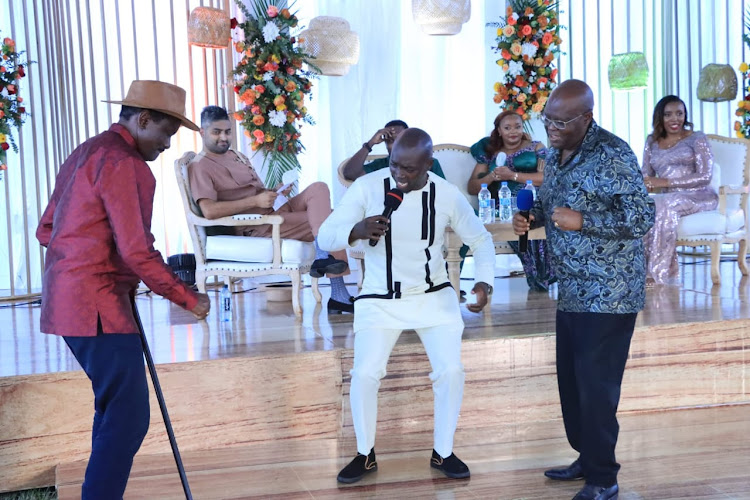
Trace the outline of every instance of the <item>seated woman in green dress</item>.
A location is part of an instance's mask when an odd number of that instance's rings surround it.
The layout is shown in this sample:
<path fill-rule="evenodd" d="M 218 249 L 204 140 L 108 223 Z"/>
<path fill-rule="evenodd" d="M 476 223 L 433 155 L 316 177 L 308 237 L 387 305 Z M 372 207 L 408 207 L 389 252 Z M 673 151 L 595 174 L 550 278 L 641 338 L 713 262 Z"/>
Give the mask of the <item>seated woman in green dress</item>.
<path fill-rule="evenodd" d="M 523 120 L 516 112 L 505 110 L 494 119 L 494 128 L 490 136 L 482 139 L 471 147 L 471 153 L 477 162 L 467 186 L 468 192 L 475 195 L 479 192 L 483 183 L 487 184 L 493 198 L 497 200 L 501 182 L 506 180 L 514 198 L 520 189 L 524 188 L 527 180 L 531 180 L 535 187 L 542 185 L 544 162 L 546 150 L 541 142 L 532 140 L 523 130 Z M 548 290 L 549 286 L 556 281 L 549 259 L 544 240 L 530 240 L 526 253 L 520 254 L 517 240 L 509 243 L 522 262 L 528 284 L 532 290 Z M 502 165 L 497 165 L 498 153 L 505 153 L 506 159 Z"/>

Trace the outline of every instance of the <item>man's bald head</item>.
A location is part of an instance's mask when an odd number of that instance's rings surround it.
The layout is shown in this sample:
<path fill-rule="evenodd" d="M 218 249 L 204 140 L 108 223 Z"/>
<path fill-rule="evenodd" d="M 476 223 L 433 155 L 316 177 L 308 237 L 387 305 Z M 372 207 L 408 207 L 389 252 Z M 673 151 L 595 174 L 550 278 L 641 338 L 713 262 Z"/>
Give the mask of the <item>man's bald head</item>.
<path fill-rule="evenodd" d="M 427 183 L 428 173 L 432 166 L 432 157 L 433 149 L 431 137 L 423 130 L 416 128 L 409 128 L 400 133 L 394 142 L 390 158 L 390 166 L 391 174 L 397 184 L 398 188 L 405 192 L 421 189 Z"/>
<path fill-rule="evenodd" d="M 572 79 L 563 82 L 554 89 L 549 98 L 547 106 L 556 104 L 555 101 L 559 100 L 567 103 L 570 108 L 578 114 L 588 111 L 592 111 L 594 107 L 594 98 L 592 89 L 584 82 L 580 80 Z"/>
<path fill-rule="evenodd" d="M 577 149 L 583 140 L 593 119 L 594 98 L 592 90 L 585 82 L 578 80 L 567 80 L 559 85 L 551 94 L 546 104 L 543 116 L 550 145 L 555 148 L 569 152 Z"/>

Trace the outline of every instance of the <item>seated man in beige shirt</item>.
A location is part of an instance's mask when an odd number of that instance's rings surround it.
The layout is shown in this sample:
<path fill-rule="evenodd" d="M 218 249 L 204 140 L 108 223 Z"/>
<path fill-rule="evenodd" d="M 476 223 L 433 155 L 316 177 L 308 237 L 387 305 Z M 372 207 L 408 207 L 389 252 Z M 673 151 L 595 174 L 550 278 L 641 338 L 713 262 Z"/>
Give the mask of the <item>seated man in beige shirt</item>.
<path fill-rule="evenodd" d="M 342 276 L 348 274 L 347 251 L 328 253 L 319 249 L 316 238 L 320 226 L 332 211 L 328 186 L 321 182 L 315 182 L 275 211 L 273 207 L 277 194 L 276 190 L 267 189 L 246 157 L 230 149 L 232 127 L 226 109 L 216 106 L 207 106 L 201 113 L 201 134 L 203 141 L 203 150 L 190 162 L 189 177 L 192 195 L 205 217 L 211 219 L 240 214 L 277 214 L 285 217 L 281 227 L 281 237 L 306 241 L 315 241 L 316 259 L 311 266 L 310 275 L 314 277 L 329 276 L 331 283 L 331 297 L 327 306 L 329 313 L 353 312 L 353 305 Z M 271 225 L 235 227 L 237 234 L 249 236 L 271 236 Z"/>

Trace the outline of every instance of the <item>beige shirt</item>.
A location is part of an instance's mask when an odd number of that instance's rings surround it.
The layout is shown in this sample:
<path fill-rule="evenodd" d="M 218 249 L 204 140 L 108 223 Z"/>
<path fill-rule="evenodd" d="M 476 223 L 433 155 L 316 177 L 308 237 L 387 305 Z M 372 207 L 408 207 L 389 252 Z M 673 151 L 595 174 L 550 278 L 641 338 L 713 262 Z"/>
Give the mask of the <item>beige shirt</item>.
<path fill-rule="evenodd" d="M 189 177 L 191 192 L 196 204 L 202 199 L 208 199 L 214 201 L 234 201 L 253 196 L 267 190 L 263 182 L 249 162 L 233 150 L 229 150 L 226 154 L 218 154 L 204 151 L 196 155 L 190 164 Z M 245 213 L 269 214 L 273 212 L 273 208 L 252 208 Z"/>

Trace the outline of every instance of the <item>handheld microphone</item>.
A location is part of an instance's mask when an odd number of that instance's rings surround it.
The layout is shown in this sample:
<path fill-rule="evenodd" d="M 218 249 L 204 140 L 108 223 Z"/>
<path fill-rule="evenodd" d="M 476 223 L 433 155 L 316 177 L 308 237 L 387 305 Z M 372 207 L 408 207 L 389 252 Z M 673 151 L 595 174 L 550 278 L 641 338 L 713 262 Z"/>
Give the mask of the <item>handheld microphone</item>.
<path fill-rule="evenodd" d="M 520 214 L 528 220 L 529 218 L 529 211 L 533 205 L 533 194 L 530 190 L 522 189 L 517 193 L 517 205 Z M 519 236 L 519 252 L 523 253 L 527 251 L 528 245 L 528 232 L 527 232 Z"/>
<path fill-rule="evenodd" d="M 403 200 L 403 192 L 399 189 L 395 188 L 386 193 L 384 204 L 385 206 L 382 216 L 389 219 L 393 212 L 399 207 Z M 379 240 L 375 239 L 370 239 L 368 244 L 372 247 L 376 246 Z"/>

